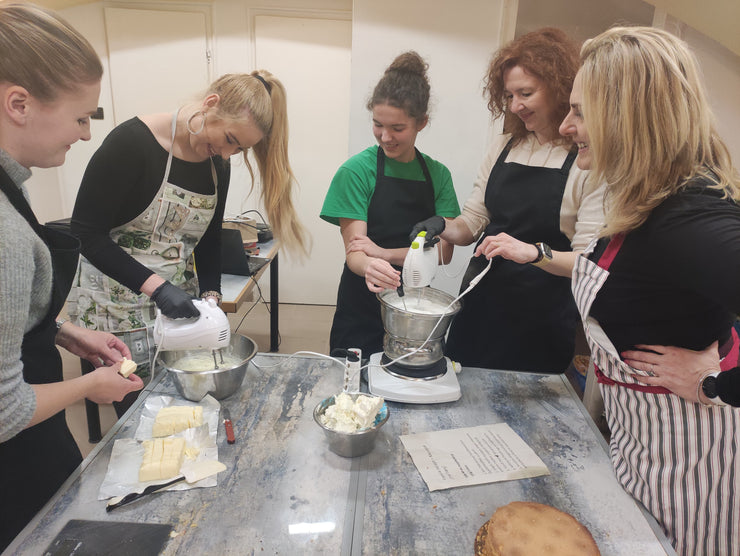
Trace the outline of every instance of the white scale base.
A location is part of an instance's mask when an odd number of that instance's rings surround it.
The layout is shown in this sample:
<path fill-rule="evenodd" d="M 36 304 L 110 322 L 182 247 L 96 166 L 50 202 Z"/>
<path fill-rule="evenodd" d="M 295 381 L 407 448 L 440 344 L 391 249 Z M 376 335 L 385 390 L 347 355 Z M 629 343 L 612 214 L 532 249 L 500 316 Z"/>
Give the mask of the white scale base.
<path fill-rule="evenodd" d="M 422 379 L 400 378 L 387 372 L 380 364 L 383 353 L 379 352 L 370 356 L 368 368 L 368 383 L 370 394 L 381 396 L 386 400 L 405 403 L 425 404 L 453 402 L 461 398 L 461 392 L 459 383 L 456 377 L 455 367 L 460 368 L 459 364 L 453 362 L 446 357 L 447 369 L 445 374 L 437 378 L 426 380 Z"/>

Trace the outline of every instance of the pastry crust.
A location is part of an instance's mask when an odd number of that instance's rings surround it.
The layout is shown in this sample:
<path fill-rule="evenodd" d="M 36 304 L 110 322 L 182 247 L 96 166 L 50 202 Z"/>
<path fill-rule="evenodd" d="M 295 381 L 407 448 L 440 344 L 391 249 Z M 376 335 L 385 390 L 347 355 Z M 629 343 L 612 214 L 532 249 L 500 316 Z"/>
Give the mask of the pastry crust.
<path fill-rule="evenodd" d="M 513 502 L 498 509 L 489 520 L 479 529 L 474 542 L 474 552 L 476 556 L 599 556 L 600 552 L 590 532 L 571 515 L 550 506 L 533 502 Z"/>

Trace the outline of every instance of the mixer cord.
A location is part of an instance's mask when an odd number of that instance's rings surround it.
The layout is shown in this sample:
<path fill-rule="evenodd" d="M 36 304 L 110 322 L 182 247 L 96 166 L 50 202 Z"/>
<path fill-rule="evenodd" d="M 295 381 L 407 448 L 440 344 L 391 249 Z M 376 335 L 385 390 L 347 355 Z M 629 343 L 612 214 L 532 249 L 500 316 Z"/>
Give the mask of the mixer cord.
<path fill-rule="evenodd" d="M 234 331 L 236 334 L 242 325 L 245 319 L 256 306 L 261 302 L 262 302 L 266 309 L 269 315 L 271 313 L 269 304 L 266 299 L 265 299 L 258 281 L 254 281 L 258 291 L 258 297 L 256 301 L 252 304 L 242 317 L 239 322 Z M 279 330 L 278 329 L 278 340 L 277 342 L 278 350 L 282 340 Z"/>
<path fill-rule="evenodd" d="M 488 259 L 488 264 L 480 273 L 471 280 L 469 286 L 459 295 L 448 304 L 441 312 L 442 313 L 429 334 L 422 344 L 413 350 L 386 363 L 380 365 L 381 367 L 386 368 L 404 359 L 413 355 L 422 349 L 430 340 L 440 322 L 444 319 L 449 308 L 453 306 L 458 301 L 472 290 L 480 281 L 483 277 L 490 269 L 492 263 L 492 259 Z"/>
<path fill-rule="evenodd" d="M 420 350 L 428 343 L 437 327 L 446 315 L 448 309 L 473 289 L 490 269 L 493 259 L 489 259 L 486 267 L 476 276 L 471 281 L 468 287 L 459 295 L 454 299 L 441 311 L 442 313 L 431 332 L 420 346 L 409 352 L 387 363 L 379 365 L 384 368 L 390 366 L 416 353 Z M 312 355 L 339 363 L 344 369 L 345 365 L 345 361 L 325 354 L 309 351 L 298 351 L 288 356 L 279 362 L 271 365 L 260 365 L 252 360 L 252 362 L 258 370 L 281 366 L 289 360 L 300 355 Z M 359 368 L 359 372 L 369 367 L 371 363 L 367 363 Z"/>

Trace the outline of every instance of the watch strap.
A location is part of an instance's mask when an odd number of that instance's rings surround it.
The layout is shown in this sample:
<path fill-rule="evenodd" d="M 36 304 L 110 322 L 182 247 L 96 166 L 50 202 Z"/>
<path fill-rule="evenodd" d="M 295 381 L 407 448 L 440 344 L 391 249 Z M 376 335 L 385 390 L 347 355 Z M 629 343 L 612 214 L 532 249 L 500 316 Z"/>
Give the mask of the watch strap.
<path fill-rule="evenodd" d="M 552 261 L 552 252 L 550 247 L 546 243 L 538 242 L 534 244 L 537 248 L 539 253 L 537 258 L 530 263 L 531 264 L 540 268 L 545 266 Z"/>

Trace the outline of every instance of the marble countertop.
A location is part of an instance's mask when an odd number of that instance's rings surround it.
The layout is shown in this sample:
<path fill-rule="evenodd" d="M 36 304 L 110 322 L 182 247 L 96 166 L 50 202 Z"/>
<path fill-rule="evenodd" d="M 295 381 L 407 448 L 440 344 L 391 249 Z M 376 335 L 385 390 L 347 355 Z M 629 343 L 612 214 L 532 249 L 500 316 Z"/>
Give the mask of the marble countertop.
<path fill-rule="evenodd" d="M 115 438 L 133 438 L 145 396 L 156 394 L 178 395 L 166 374 L 155 380 L 122 420 L 118 422 L 49 503 L 7 549 L 8 554 L 41 554 L 70 519 L 172 524 L 174 531 L 162 554 L 472 554 L 475 533 L 498 507 L 519 499 L 550 504 L 575 516 L 590 530 L 604 555 L 674 554 L 657 526 L 615 480 L 604 441 L 564 376 L 464 368 L 459 377 L 463 398 L 447 404 L 416 405 L 388 402 L 391 417 L 380 432 L 373 452 L 360 458 L 342 458 L 329 451 L 322 431 L 313 420 L 313 407 L 342 388 L 342 370 L 338 364 L 321 358 L 258 354 L 239 391 L 220 403 L 230 409 L 237 442 L 229 446 L 221 426 L 218 435 L 219 458 L 228 468 L 218 475 L 218 487 L 158 493 L 106 514 L 104 501 L 97 499 Z M 547 465 L 551 475 L 430 492 L 401 442 L 400 435 L 497 423 L 507 422 Z"/>

